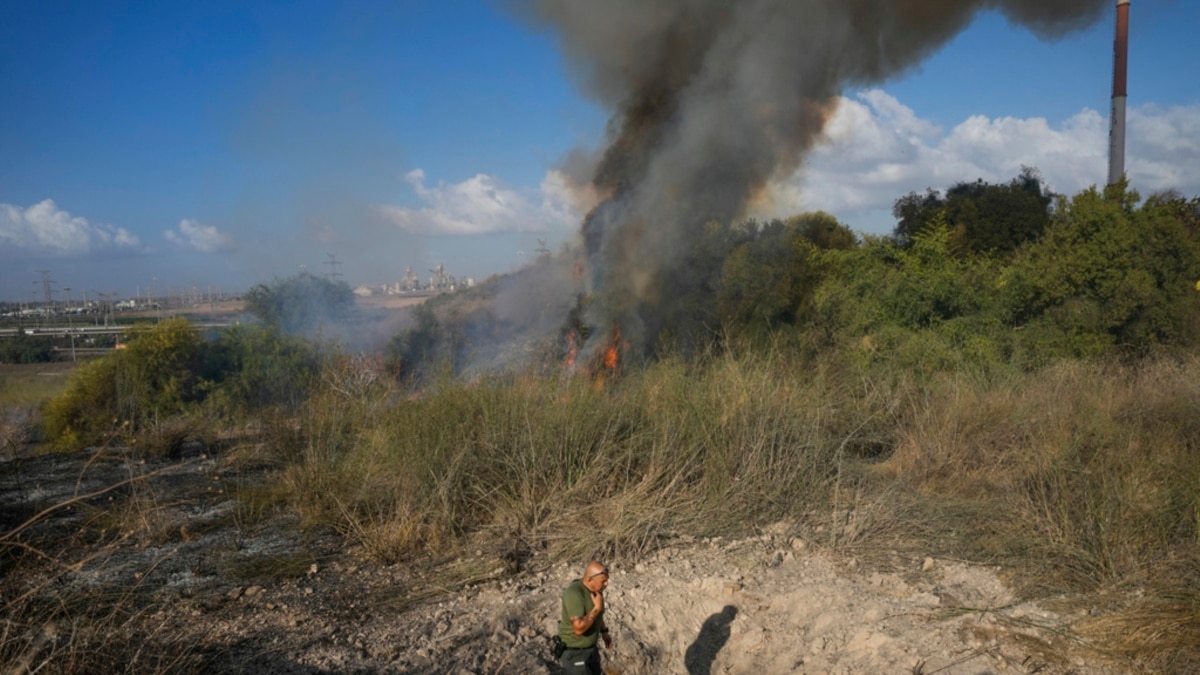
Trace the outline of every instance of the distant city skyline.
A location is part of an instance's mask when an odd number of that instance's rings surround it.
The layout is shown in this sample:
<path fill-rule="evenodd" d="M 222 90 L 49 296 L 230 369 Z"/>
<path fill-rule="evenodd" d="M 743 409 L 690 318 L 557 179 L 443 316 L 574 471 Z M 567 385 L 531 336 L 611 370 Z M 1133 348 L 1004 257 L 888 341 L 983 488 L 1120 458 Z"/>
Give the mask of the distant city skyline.
<path fill-rule="evenodd" d="M 170 286 L 136 286 L 128 295 L 117 289 L 107 291 L 83 289 L 61 286 L 48 270 L 39 270 L 40 280 L 35 281 L 29 298 L 0 299 L 0 303 L 13 304 L 31 308 L 52 307 L 60 308 L 89 306 L 102 302 L 131 303 L 149 303 L 173 299 L 203 298 L 206 303 L 212 297 L 228 298 L 242 295 L 256 285 L 270 280 L 259 281 L 245 288 L 225 289 L 211 285 L 201 287 L 196 285 L 176 287 Z M 457 275 L 440 264 L 428 270 L 428 275 L 423 277 L 408 267 L 397 279 L 367 280 L 355 283 L 347 282 L 335 267 L 323 273 L 313 272 L 303 265 L 296 274 L 310 274 L 345 284 L 355 290 L 366 288 L 386 293 L 398 294 L 432 289 L 473 286 L 479 280 L 466 275 Z"/>
<path fill-rule="evenodd" d="M 580 92 L 582 73 L 566 65 L 555 34 L 512 8 L 525 3 L 482 0 L 343 3 L 313 0 L 285 4 L 216 0 L 201 4 L 49 1 L 0 5 L 0 301 L 28 302 L 44 291 L 40 271 L 48 270 L 59 291 L 135 295 L 145 288 L 213 288 L 230 294 L 305 270 L 321 276 L 332 254 L 349 285 L 395 283 L 412 269 L 445 268 L 480 281 L 525 265 L 540 246 L 555 251 L 576 238 L 585 206 L 568 178 L 603 145 L 610 111 Z M 1096 24 L 1047 42 L 989 11 L 922 64 L 884 82 L 845 89 L 818 145 L 794 173 L 777 177 L 754 215 L 765 217 L 821 208 L 859 232 L 890 232 L 892 201 L 908 192 L 970 180 L 1007 181 L 1025 165 L 1037 167 L 1055 191 L 1070 194 L 1105 180 L 1113 31 L 1111 7 Z M 1177 0 L 1134 0 L 1132 7 L 1127 166 L 1130 183 L 1144 194 L 1165 189 L 1200 195 L 1200 89 L 1193 71 L 1200 58 L 1200 3 Z"/>

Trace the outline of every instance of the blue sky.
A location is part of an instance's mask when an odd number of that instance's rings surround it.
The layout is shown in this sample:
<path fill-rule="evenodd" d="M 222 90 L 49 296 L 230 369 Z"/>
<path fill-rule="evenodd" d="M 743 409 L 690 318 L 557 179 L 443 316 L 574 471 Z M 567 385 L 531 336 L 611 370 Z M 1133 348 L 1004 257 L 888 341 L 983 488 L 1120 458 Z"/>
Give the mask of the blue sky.
<path fill-rule="evenodd" d="M 235 291 L 304 269 L 323 273 L 331 253 L 351 284 L 395 282 L 409 265 L 421 275 L 441 262 L 451 273 L 482 278 L 520 266 L 542 239 L 557 247 L 577 232 L 581 206 L 565 187 L 558 170 L 572 150 L 593 151 L 603 140 L 608 113 L 584 98 L 572 80 L 553 35 L 484 0 L 361 2 L 50 2 L 0 4 L 0 300 L 41 298 L 40 270 L 49 270 L 59 289 L 131 295 L 148 287 Z M 998 15 L 986 14 L 926 63 L 892 81 L 848 90 L 823 144 L 796 175 L 780 177 L 773 190 L 772 216 L 821 207 L 861 232 L 888 232 L 890 203 L 903 193 L 965 180 L 1008 180 L 1025 164 L 1039 167 L 1054 189 L 1069 193 L 1105 179 L 1112 31 L 1111 14 L 1092 28 L 1046 44 Z M 1200 194 L 1200 44 L 1200 3 L 1184 0 L 1133 0 L 1128 175 L 1143 192 L 1173 187 L 1188 195 Z"/>

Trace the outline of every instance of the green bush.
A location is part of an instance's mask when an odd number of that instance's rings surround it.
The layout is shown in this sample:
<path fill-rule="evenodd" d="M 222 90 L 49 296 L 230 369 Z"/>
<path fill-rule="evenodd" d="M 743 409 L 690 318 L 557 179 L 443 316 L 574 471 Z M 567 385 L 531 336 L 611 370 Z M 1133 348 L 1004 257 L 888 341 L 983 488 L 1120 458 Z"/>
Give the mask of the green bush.
<path fill-rule="evenodd" d="M 826 213 L 815 212 L 748 229 L 747 234 L 753 238 L 734 247 L 724 259 L 716 292 L 716 304 L 723 328 L 729 334 L 761 339 L 783 326 L 792 325 L 809 309 L 813 292 L 827 272 L 820 251 L 853 249 L 858 241 L 850 230 Z"/>
<path fill-rule="evenodd" d="M 199 416 L 205 403 L 212 412 L 239 417 L 254 415 L 274 406 L 293 411 L 308 396 L 320 370 L 321 359 L 317 348 L 299 339 L 281 337 L 274 329 L 233 327 L 219 332 L 210 340 L 203 339 L 192 324 L 183 319 L 171 319 L 157 324 L 137 327 L 126 347 L 83 365 L 71 376 L 64 392 L 47 403 L 42 424 L 51 448 L 65 450 L 112 441 L 127 442 L 146 430 L 176 429 L 185 434 L 191 425 L 174 423 L 176 417 Z"/>
<path fill-rule="evenodd" d="M 131 435 L 184 412 L 187 407 L 203 398 L 205 386 L 200 370 L 203 357 L 203 342 L 185 319 L 171 319 L 150 327 L 137 327 L 127 347 L 84 365 L 72 375 L 64 392 L 49 402 L 44 412 L 44 429 L 48 440 L 55 449 L 73 449 Z"/>
<path fill-rule="evenodd" d="M 914 192 L 896 201 L 892 213 L 899 220 L 893 234 L 900 245 L 906 247 L 929 229 L 938 227 L 939 219 L 950 228 L 950 249 L 962 258 L 983 255 L 1005 257 L 1024 244 L 1038 239 L 1049 225 L 1055 195 L 1047 189 L 1036 169 L 1025 167 L 1019 176 L 1006 184 L 993 185 L 982 181 L 958 183 L 947 190 L 945 198 L 931 188 L 923 195 Z"/>
<path fill-rule="evenodd" d="M 216 411 L 237 416 L 249 416 L 273 406 L 292 412 L 306 399 L 317 379 L 322 360 L 316 346 L 299 338 L 287 337 L 271 327 L 234 326 L 220 331 L 206 347 L 204 370 L 209 380 L 209 403 Z"/>
<path fill-rule="evenodd" d="M 17 364 L 45 363 L 53 360 L 53 346 L 49 338 L 45 337 L 31 336 L 21 333 L 15 336 L 0 339 L 0 363 Z"/>
<path fill-rule="evenodd" d="M 102 442 L 108 436 L 124 430 L 127 425 L 117 418 L 116 402 L 118 391 L 117 382 L 122 365 L 120 354 L 114 354 L 82 364 L 72 375 L 64 392 L 48 401 L 43 412 L 43 431 L 52 449 L 68 451 L 75 450 L 83 446 Z"/>
<path fill-rule="evenodd" d="M 1093 188 L 1060 203 L 1053 224 L 1042 240 L 1024 250 L 1001 277 L 1001 295 L 1009 321 L 1018 326 L 1034 325 L 1034 333 L 1047 338 L 1046 350 L 1061 356 L 1085 356 L 1099 354 L 1114 345 L 1142 352 L 1155 345 L 1194 345 L 1200 343 L 1200 309 L 1195 290 L 1196 279 L 1200 279 L 1200 242 L 1169 209 L 1153 205 L 1137 208 L 1138 195 L 1120 186 L 1102 193 Z"/>
<path fill-rule="evenodd" d="M 257 284 L 245 296 L 245 309 L 267 324 L 289 334 L 319 332 L 326 322 L 337 322 L 345 319 L 354 305 L 354 294 L 346 282 L 336 282 L 304 272 L 286 279 L 278 279 L 270 284 Z"/>
<path fill-rule="evenodd" d="M 454 338 L 454 330 L 440 321 L 436 310 L 438 303 L 427 300 L 413 309 L 415 325 L 392 337 L 385 350 L 391 368 L 405 379 L 426 376 L 442 365 L 455 362 L 460 345 Z"/>

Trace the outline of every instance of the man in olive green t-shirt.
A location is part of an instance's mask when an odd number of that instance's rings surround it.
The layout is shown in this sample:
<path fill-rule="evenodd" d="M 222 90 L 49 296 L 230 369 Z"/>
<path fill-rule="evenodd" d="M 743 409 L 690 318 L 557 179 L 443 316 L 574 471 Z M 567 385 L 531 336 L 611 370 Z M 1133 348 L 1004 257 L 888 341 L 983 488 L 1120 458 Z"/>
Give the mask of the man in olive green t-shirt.
<path fill-rule="evenodd" d="M 608 585 L 609 575 L 607 567 L 596 561 L 590 561 L 586 567 L 582 578 L 573 582 L 562 593 L 562 616 L 559 629 L 559 636 L 566 646 L 560 662 L 566 675 L 601 675 L 600 659 L 597 645 L 599 637 L 603 637 L 606 648 L 612 649 L 612 639 L 604 619 L 604 603 L 603 592 Z"/>

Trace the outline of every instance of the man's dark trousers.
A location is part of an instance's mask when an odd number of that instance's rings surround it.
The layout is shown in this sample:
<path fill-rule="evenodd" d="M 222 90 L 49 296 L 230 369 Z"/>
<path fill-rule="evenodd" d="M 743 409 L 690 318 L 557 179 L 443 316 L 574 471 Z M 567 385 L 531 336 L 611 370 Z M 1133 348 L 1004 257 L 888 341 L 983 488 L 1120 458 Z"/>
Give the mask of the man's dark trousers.
<path fill-rule="evenodd" d="M 599 651 L 596 645 L 586 649 L 566 649 L 561 658 L 564 675 L 602 675 Z"/>

